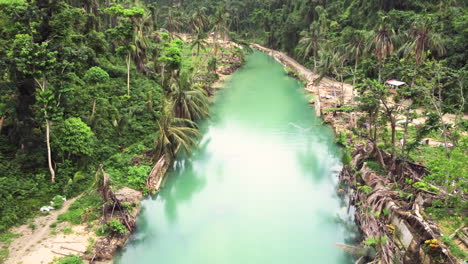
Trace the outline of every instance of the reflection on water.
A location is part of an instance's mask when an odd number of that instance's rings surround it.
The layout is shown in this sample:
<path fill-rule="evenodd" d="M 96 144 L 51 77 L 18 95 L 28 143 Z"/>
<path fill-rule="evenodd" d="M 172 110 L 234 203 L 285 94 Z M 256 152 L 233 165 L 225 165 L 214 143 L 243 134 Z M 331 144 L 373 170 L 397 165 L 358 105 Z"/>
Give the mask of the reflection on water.
<path fill-rule="evenodd" d="M 199 148 L 189 160 L 179 160 L 177 167 L 170 172 L 164 190 L 153 198 L 143 202 L 143 210 L 138 220 L 138 232 L 117 259 L 116 263 L 207 264 L 271 264 L 350 263 L 350 259 L 334 244 L 346 242 L 354 226 L 348 222 L 347 208 L 336 196 L 337 173 L 341 168 L 339 151 L 333 143 L 331 128 L 320 125 L 320 120 L 315 117 L 302 92 L 300 83 L 286 75 L 281 66 L 264 54 L 255 53 L 248 57 L 247 64 L 233 76 L 231 80 L 217 96 L 213 107 L 211 120 L 202 124 L 204 134 Z"/>

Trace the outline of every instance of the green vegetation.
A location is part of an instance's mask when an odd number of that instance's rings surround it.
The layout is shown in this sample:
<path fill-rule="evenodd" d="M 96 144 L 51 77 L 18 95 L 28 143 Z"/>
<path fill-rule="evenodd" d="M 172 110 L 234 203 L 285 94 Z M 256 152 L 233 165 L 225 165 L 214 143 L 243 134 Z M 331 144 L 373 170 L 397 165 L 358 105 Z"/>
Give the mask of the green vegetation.
<path fill-rule="evenodd" d="M 98 1 L 86 3 L 62 0 L 49 2 L 23 1 L 0 1 L 0 161 L 0 233 L 38 212 L 40 207 L 52 200 L 57 210 L 63 203 L 61 196 L 69 198 L 87 191 L 59 220 L 76 224 L 98 219 L 102 205 L 96 195 L 87 193 L 93 185 L 94 175 L 100 163 L 110 175 L 115 188 L 126 186 L 145 191 L 146 177 L 157 159 L 164 154 L 170 163 L 179 152 L 188 152 L 197 142 L 198 128 L 194 122 L 208 116 L 208 97 L 210 84 L 217 79 L 217 66 L 232 67 L 233 61 L 242 62 L 243 51 L 236 47 L 227 47 L 207 41 L 209 31 L 227 35 L 227 22 L 222 13 L 208 17 L 199 12 L 190 27 L 196 37 L 185 41 L 176 36 L 176 31 L 184 32 L 176 13 L 154 12 L 156 8 L 164 11 L 165 4 L 129 1 Z M 169 33 L 159 30 L 167 28 Z"/>
<path fill-rule="evenodd" d="M 8 248 L 14 238 L 19 237 L 20 235 L 8 232 L 7 232 L 0 235 L 0 263 L 3 263 L 8 255 Z"/>
<path fill-rule="evenodd" d="M 235 68 L 231 60 L 242 62 L 243 51 L 237 47 L 224 47 L 219 40 L 230 38 L 242 46 L 251 41 L 284 51 L 317 73 L 316 84 L 327 75 L 341 83 L 352 82 L 358 94 L 352 106 L 344 105 L 344 97 L 340 98 L 340 104 L 325 111 L 343 114 L 353 112 L 362 112 L 353 133 L 374 144 L 380 159 L 367 160 L 367 166 L 378 174 L 389 176 L 403 200 L 415 200 L 415 191 L 444 194 L 426 209 L 426 214 L 442 223 L 450 219 L 466 219 L 467 205 L 464 195 L 468 190 L 468 152 L 467 121 L 463 119 L 468 106 L 465 102 L 467 73 L 468 10 L 466 1 L 414 1 L 318 0 L 224 1 L 206 0 L 162 1 L 73 1 L 69 0 L 41 1 L 0 0 L 0 161 L 0 234 L 38 212 L 40 207 L 52 201 L 57 210 L 63 206 L 63 197 L 72 197 L 84 193 L 58 220 L 76 224 L 98 220 L 103 206 L 100 195 L 92 191 L 96 169 L 102 164 L 111 177 L 112 189 L 126 186 L 146 192 L 146 178 L 156 161 L 163 157 L 170 163 L 180 154 L 188 155 L 197 143 L 200 133 L 196 121 L 209 117 L 209 85 L 218 78 L 218 72 L 229 73 Z M 397 165 L 418 164 L 423 164 L 428 173 L 421 179 L 400 178 L 401 189 L 397 182 Z M 342 159 L 344 164 L 351 164 L 353 147 L 347 144 L 353 136 L 341 132 L 336 141 L 344 147 Z M 109 233 L 123 234 L 129 231 L 119 221 L 111 220 L 105 228 Z M 373 246 L 385 244 L 386 237 L 368 238 L 365 244 Z M 405 85 L 392 90 L 385 82 L 390 79 L 405 81 Z M 445 239 L 453 254 L 461 258 L 467 257 L 456 249 L 450 239 Z M 358 186 L 361 193 L 370 194 L 373 189 L 368 186 Z M 81 263 L 69 256 L 58 263 Z M 430 138 L 440 146 L 423 145 Z M 425 119 L 417 125 L 410 122 L 417 117 Z M 178 33 L 188 33 L 190 38 L 178 37 Z M 297 76 L 297 72 L 287 69 L 288 75 Z M 453 116 L 449 122 L 443 116 L 448 113 Z"/>
<path fill-rule="evenodd" d="M 100 216 L 102 208 L 102 199 L 97 193 L 93 193 L 93 194 L 82 197 L 76 200 L 70 207 L 68 211 L 63 214 L 59 215 L 58 221 L 62 222 L 65 221 L 69 222 L 73 224 L 78 224 L 95 220 Z"/>
<path fill-rule="evenodd" d="M 84 264 L 84 262 L 80 257 L 72 255 L 73 256 L 68 256 L 60 259 L 54 262 L 56 264 Z"/>

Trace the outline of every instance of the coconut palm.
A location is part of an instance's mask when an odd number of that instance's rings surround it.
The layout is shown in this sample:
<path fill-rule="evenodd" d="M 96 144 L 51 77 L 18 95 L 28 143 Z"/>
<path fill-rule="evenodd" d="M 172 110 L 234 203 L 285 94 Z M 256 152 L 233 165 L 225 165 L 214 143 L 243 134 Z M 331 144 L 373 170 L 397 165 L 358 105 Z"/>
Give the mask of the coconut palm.
<path fill-rule="evenodd" d="M 206 40 L 208 37 L 208 35 L 200 28 L 196 28 L 196 34 L 195 34 L 191 44 L 191 49 L 193 50 L 196 46 L 197 51 L 196 55 L 198 56 L 200 52 L 200 49 L 205 50 L 208 44 Z"/>
<path fill-rule="evenodd" d="M 166 155 L 167 159 L 170 161 L 174 160 L 177 154 L 183 151 L 188 154 L 191 152 L 192 147 L 196 146 L 197 142 L 196 139 L 200 135 L 196 124 L 188 119 L 178 118 L 173 116 L 172 112 L 166 109 L 157 124 L 158 128 L 158 132 L 155 144 L 155 158 L 159 159 L 162 155 Z"/>
<path fill-rule="evenodd" d="M 328 49 L 319 50 L 318 55 L 317 71 L 320 76 L 314 81 L 317 85 L 326 75 L 332 74 L 336 77 L 338 77 L 341 84 L 341 89 L 342 91 L 340 99 L 343 103 L 344 99 L 344 87 L 343 83 L 344 65 L 346 61 L 346 58 L 337 48 L 329 50 Z"/>
<path fill-rule="evenodd" d="M 180 14 L 175 13 L 173 10 L 173 8 L 169 8 L 167 16 L 166 25 L 168 31 L 171 39 L 174 39 L 174 33 L 178 31 L 182 26 L 181 18 Z"/>
<path fill-rule="evenodd" d="M 172 79 L 170 87 L 170 96 L 173 101 L 173 112 L 175 117 L 188 119 L 191 120 L 196 120 L 208 117 L 208 96 L 205 90 L 193 84 L 192 78 L 189 74 L 185 73 L 181 73 L 177 78 Z"/>
<path fill-rule="evenodd" d="M 353 81 L 353 86 L 355 86 L 356 80 L 356 74 L 358 65 L 361 58 L 364 54 L 366 50 L 366 42 L 367 44 L 370 37 L 370 36 L 369 32 L 364 30 L 352 30 L 347 38 L 345 46 L 345 49 L 349 55 L 350 59 L 354 59 L 355 65 L 354 64 Z"/>
<path fill-rule="evenodd" d="M 198 29 L 207 30 L 209 23 L 208 17 L 206 15 L 206 7 L 200 7 L 202 8 L 197 8 L 192 14 L 190 19 L 191 19 L 192 29 L 195 33 L 197 30 Z"/>
<path fill-rule="evenodd" d="M 385 59 L 393 53 L 394 49 L 394 45 L 395 31 L 391 28 L 389 26 L 388 20 L 386 16 L 382 16 L 381 22 L 377 28 L 374 35 L 372 42 L 369 42 L 370 46 L 373 50 L 375 56 L 379 62 L 378 77 L 379 82 L 381 82 L 381 70 L 384 63 Z"/>
<path fill-rule="evenodd" d="M 213 42 L 214 46 L 214 52 L 216 57 L 218 49 L 219 44 L 217 40 L 219 34 L 223 40 L 224 39 L 225 39 L 229 31 L 229 27 L 228 23 L 229 19 L 229 15 L 224 8 L 218 8 L 212 18 L 212 24 L 213 26 L 212 31 L 215 33 Z"/>
<path fill-rule="evenodd" d="M 137 17 L 133 19 L 134 27 L 134 43 L 135 49 L 133 53 L 133 59 L 136 66 L 137 70 L 141 72 L 145 72 L 145 64 L 147 60 L 147 54 L 149 49 L 150 43 L 148 36 L 150 36 L 152 32 L 153 28 L 152 18 L 150 13 L 146 12 L 142 17 Z"/>
<path fill-rule="evenodd" d="M 299 43 L 299 54 L 303 56 L 304 59 L 313 54 L 314 70 L 317 68 L 318 51 L 320 42 L 323 41 L 323 35 L 320 30 L 318 22 L 314 21 L 310 26 L 309 30 L 300 32 L 301 37 Z"/>
<path fill-rule="evenodd" d="M 413 27 L 407 32 L 406 37 L 408 41 L 402 46 L 401 50 L 405 56 L 409 56 L 413 55 L 415 59 L 417 65 L 419 65 L 424 58 L 427 53 L 426 51 L 430 50 L 437 53 L 437 54 L 441 55 L 445 52 L 442 37 L 439 33 L 433 32 L 432 26 L 429 20 L 418 20 L 413 23 Z"/>

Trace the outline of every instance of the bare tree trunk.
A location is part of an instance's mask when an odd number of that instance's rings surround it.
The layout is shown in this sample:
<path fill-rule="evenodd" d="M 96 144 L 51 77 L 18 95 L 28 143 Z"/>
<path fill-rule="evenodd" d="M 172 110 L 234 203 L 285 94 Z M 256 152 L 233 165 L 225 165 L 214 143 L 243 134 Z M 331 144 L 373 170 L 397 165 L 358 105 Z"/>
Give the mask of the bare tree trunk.
<path fill-rule="evenodd" d="M 91 116 L 93 117 L 95 113 L 96 105 L 96 99 L 94 99 L 92 107 L 92 115 Z"/>
<path fill-rule="evenodd" d="M 46 142 L 47 148 L 48 166 L 50 171 L 51 177 L 51 182 L 54 183 L 55 181 L 55 172 L 53 167 L 52 164 L 51 150 L 50 143 L 50 132 L 51 122 L 47 117 L 47 110 L 46 112 L 45 110 L 44 115 L 46 118 Z M 35 77 L 34 79 L 39 86 L 42 92 L 46 91 L 46 87 L 47 83 L 45 73 L 42 78 L 42 83 L 38 81 Z M 45 104 L 43 108 L 47 109 L 47 104 Z"/>
<path fill-rule="evenodd" d="M 2 115 L 2 117 L 0 119 L 0 135 L 2 130 L 4 124 L 5 118 L 6 120 L 6 115 Z"/>
<path fill-rule="evenodd" d="M 55 172 L 52 165 L 51 151 L 50 142 L 50 128 L 51 122 L 50 120 L 46 120 L 46 140 L 47 148 L 48 164 L 51 175 L 51 182 L 54 183 L 55 181 Z"/>
<path fill-rule="evenodd" d="M 355 64 L 353 78 L 353 87 L 355 86 L 356 80 L 356 75 L 358 64 L 358 56 L 356 56 L 355 60 Z"/>
<path fill-rule="evenodd" d="M 379 63 L 378 72 L 378 82 L 381 83 L 381 71 L 382 67 L 381 63 Z"/>
<path fill-rule="evenodd" d="M 130 96 L 130 70 L 131 56 L 130 51 L 127 58 L 127 95 Z"/>
<path fill-rule="evenodd" d="M 409 120 L 409 112 L 410 106 L 408 106 L 405 113 L 405 119 L 406 117 L 405 124 L 403 138 L 401 149 L 401 152 L 403 159 L 405 155 L 405 153 L 406 137 L 408 132 Z"/>

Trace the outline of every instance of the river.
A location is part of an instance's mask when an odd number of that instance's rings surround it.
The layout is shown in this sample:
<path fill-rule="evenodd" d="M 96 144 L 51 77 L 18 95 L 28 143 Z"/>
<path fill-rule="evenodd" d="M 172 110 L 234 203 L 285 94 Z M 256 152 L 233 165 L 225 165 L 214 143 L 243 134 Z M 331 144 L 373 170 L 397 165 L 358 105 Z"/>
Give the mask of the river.
<path fill-rule="evenodd" d="M 138 219 L 138 228 L 132 239 L 117 257 L 115 262 L 121 264 L 148 263 L 171 264 L 299 264 L 305 263 L 332 264 L 350 263 L 350 258 L 334 244 L 343 242 L 351 236 L 342 219 L 347 217 L 345 204 L 336 196 L 337 175 L 341 167 L 339 150 L 333 142 L 333 134 L 331 128 L 321 125 L 321 121 L 308 104 L 303 92 L 303 85 L 296 80 L 287 76 L 282 66 L 263 53 L 255 52 L 247 57 L 246 65 L 236 72 L 217 95 L 211 110 L 211 119 L 202 124 L 204 133 L 199 146 L 190 160 L 178 160 L 180 166 L 169 173 L 164 189 L 157 195 L 142 202 L 142 211 Z"/>

